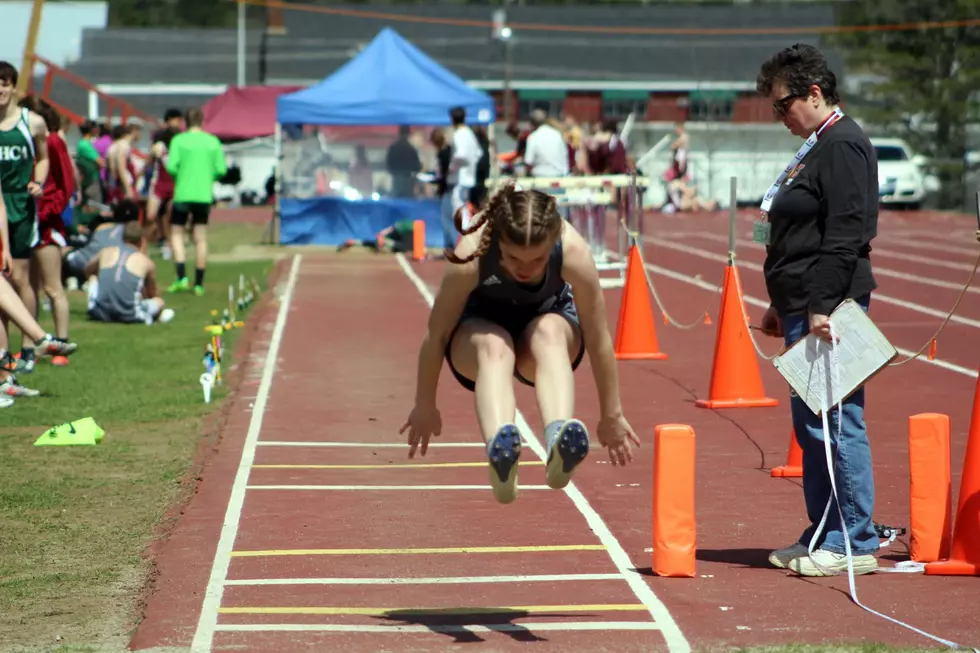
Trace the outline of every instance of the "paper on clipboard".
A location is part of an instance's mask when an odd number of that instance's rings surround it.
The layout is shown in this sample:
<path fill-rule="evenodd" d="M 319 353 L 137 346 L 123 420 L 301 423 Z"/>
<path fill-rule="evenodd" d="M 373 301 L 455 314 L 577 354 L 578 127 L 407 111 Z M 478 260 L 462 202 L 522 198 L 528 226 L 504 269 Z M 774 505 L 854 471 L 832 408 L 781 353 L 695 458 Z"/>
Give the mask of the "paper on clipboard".
<path fill-rule="evenodd" d="M 824 397 L 828 398 L 827 403 L 831 407 L 849 397 L 897 356 L 897 351 L 878 329 L 858 303 L 853 300 L 845 300 L 830 316 L 839 339 L 836 346 L 840 372 L 840 386 L 835 388 L 831 365 L 832 345 L 810 334 L 793 344 L 773 360 L 774 366 L 815 415 L 821 415 Z"/>

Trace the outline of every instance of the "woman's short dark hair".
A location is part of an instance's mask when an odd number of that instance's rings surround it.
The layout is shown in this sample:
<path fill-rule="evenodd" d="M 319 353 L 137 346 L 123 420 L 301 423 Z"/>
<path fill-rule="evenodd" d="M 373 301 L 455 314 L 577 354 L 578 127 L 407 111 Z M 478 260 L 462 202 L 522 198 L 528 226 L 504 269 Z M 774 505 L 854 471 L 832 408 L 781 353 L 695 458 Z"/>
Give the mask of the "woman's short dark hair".
<path fill-rule="evenodd" d="M 757 91 L 767 97 L 776 83 L 783 82 L 791 95 L 804 96 L 808 94 L 808 90 L 811 85 L 818 85 L 826 101 L 831 104 L 839 104 L 840 100 L 837 90 L 836 75 L 830 69 L 822 52 L 814 46 L 805 44 L 796 44 L 778 52 L 762 64 L 757 81 Z"/>

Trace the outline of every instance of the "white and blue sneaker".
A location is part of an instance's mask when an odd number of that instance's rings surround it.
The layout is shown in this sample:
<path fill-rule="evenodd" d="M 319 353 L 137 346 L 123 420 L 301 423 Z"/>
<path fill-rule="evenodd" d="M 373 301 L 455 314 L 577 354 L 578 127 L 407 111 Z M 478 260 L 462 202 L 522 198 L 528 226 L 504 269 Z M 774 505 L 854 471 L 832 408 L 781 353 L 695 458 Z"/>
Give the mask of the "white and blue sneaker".
<path fill-rule="evenodd" d="M 589 436 L 585 425 L 577 419 L 571 419 L 562 424 L 554 439 L 549 445 L 546 472 L 546 481 L 548 486 L 554 489 L 562 489 L 568 484 L 575 469 L 588 455 L 589 447 Z"/>
<path fill-rule="evenodd" d="M 490 466 L 490 480 L 494 495 L 498 502 L 505 504 L 513 502 L 517 497 L 518 463 L 521 451 L 521 436 L 517 427 L 512 424 L 507 424 L 499 429 L 487 445 L 487 450 Z"/>

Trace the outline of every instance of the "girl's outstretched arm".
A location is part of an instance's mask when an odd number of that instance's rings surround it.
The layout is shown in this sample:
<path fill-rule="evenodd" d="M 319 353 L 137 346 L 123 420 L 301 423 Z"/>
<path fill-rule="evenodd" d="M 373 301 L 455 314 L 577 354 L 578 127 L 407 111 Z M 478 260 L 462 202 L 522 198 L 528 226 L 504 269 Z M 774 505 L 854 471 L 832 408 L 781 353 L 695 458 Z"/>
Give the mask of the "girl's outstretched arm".
<path fill-rule="evenodd" d="M 425 335 L 419 352 L 416 395 L 415 399 L 416 405 L 435 405 L 436 392 L 444 353 L 450 337 L 459 319 L 470 293 L 475 287 L 478 280 L 477 261 L 461 265 L 448 263 L 432 306 Z"/>
<path fill-rule="evenodd" d="M 399 432 L 403 433 L 408 430 L 409 457 L 413 458 L 417 448 L 421 447 L 421 454 L 425 456 L 430 437 L 441 435 L 441 418 L 436 405 L 437 389 L 444 353 L 471 291 L 475 288 L 479 278 L 477 260 L 464 264 L 447 263 L 440 286 L 435 298 L 418 356 L 416 390 L 413 410 Z M 457 248 L 457 255 L 466 256 L 474 249 L 469 235 Z"/>
<path fill-rule="evenodd" d="M 639 446 L 639 440 L 625 419 L 621 402 L 617 363 L 612 339 L 608 326 L 605 301 L 598 272 L 588 244 L 576 230 L 566 223 L 563 238 L 563 276 L 573 289 L 574 299 L 579 315 L 584 340 L 597 391 L 600 407 L 600 421 L 596 434 L 601 444 L 608 448 L 609 457 L 613 464 L 625 464 L 633 459 L 629 441 Z"/>
<path fill-rule="evenodd" d="M 564 254 L 563 275 L 573 289 L 574 299 L 579 315 L 584 339 L 598 394 L 601 414 L 605 416 L 614 416 L 622 413 L 619 390 L 618 372 L 613 343 L 607 324 L 606 305 L 597 269 L 587 243 L 578 232 L 566 225 L 563 246 Z"/>

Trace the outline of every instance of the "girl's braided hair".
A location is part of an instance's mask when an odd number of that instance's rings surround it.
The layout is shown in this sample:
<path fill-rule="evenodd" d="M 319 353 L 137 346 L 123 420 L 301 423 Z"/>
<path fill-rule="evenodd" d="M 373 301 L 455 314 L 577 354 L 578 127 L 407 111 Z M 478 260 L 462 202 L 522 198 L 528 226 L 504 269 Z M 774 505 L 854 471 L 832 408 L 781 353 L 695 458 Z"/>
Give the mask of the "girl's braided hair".
<path fill-rule="evenodd" d="M 459 264 L 467 263 L 484 255 L 489 249 L 494 233 L 511 243 L 526 246 L 534 246 L 558 237 L 563 225 L 563 220 L 557 209 L 557 202 L 554 196 L 535 190 L 517 190 L 514 182 L 510 182 L 497 191 L 489 200 L 483 210 L 477 214 L 469 228 L 464 230 L 462 224 L 463 208 L 458 209 L 454 216 L 455 228 L 463 235 L 472 234 L 486 224 L 477 249 L 468 256 L 462 258 L 457 256 L 453 250 L 447 249 L 444 254 L 450 262 Z"/>

